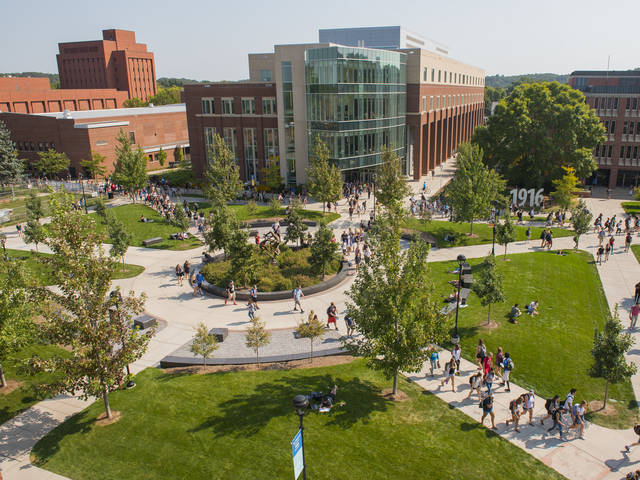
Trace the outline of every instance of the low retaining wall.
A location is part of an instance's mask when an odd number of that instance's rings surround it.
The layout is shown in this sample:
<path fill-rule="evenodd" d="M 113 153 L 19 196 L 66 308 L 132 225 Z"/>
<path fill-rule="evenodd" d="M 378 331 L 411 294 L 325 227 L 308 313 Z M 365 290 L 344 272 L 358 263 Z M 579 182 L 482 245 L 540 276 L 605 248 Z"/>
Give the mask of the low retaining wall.
<path fill-rule="evenodd" d="M 346 279 L 351 269 L 346 262 L 342 262 L 342 266 L 339 272 L 333 277 L 323 282 L 302 289 L 304 295 L 307 296 L 319 293 L 332 288 L 336 286 Z M 264 292 L 260 292 L 258 296 L 258 302 L 281 300 L 287 300 L 292 298 L 292 291 L 288 291 Z M 211 294 L 223 298 L 227 298 L 226 292 L 226 288 L 222 288 L 205 282 L 201 288 Z M 236 291 L 236 299 L 245 301 L 249 299 L 249 293 Z"/>
<path fill-rule="evenodd" d="M 247 221 L 243 222 L 243 226 L 246 228 L 264 228 L 273 226 L 274 220 L 265 219 L 261 220 L 257 220 Z M 317 227 L 317 222 L 309 220 L 302 220 L 302 224 L 312 227 Z M 281 226 L 288 226 L 288 222 L 283 219 L 279 219 L 278 222 Z"/>

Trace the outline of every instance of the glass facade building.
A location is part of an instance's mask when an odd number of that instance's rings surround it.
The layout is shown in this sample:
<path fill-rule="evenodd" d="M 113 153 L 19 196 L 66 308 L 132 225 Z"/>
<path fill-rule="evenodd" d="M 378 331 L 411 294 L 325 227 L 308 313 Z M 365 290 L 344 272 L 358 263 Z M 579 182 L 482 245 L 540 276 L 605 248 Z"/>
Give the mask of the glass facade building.
<path fill-rule="evenodd" d="M 406 139 L 406 105 L 407 99 L 406 54 L 398 52 L 350 47 L 333 46 L 329 47 L 307 49 L 305 53 L 305 73 L 307 122 L 309 153 L 313 152 L 314 140 L 318 135 L 328 146 L 331 160 L 343 171 L 358 169 L 365 172 L 370 168 L 382 163 L 381 153 L 384 146 L 388 146 L 404 159 Z"/>

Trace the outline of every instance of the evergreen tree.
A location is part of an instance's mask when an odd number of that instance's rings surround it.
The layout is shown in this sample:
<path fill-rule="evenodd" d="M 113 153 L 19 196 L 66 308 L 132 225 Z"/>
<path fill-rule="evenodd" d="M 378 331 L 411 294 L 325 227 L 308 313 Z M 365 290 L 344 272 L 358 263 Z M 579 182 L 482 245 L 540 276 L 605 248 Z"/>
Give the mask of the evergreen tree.
<path fill-rule="evenodd" d="M 515 241 L 515 229 L 509 212 L 506 213 L 504 223 L 496 222 L 496 238 L 499 244 L 505 246 L 505 252 L 504 257 L 506 260 L 508 243 Z"/>
<path fill-rule="evenodd" d="M 34 190 L 30 190 L 29 195 L 25 203 L 26 211 L 28 219 L 32 219 L 38 221 L 44 216 L 44 212 L 41 199 Z"/>
<path fill-rule="evenodd" d="M 104 236 L 98 232 L 92 217 L 72 208 L 73 198 L 65 193 L 53 194 L 50 199 L 51 221 L 47 229 L 46 243 L 54 255 L 38 258 L 51 273 L 58 289 L 40 288 L 38 293 L 47 303 L 48 307 L 43 309 L 39 330 L 50 343 L 71 346 L 71 354 L 62 356 L 56 355 L 45 359 L 36 355 L 29 362 L 32 372 L 56 372 L 55 376 L 42 388 L 50 394 L 68 393 L 86 399 L 93 397 L 102 397 L 107 418 L 112 417 L 108 394 L 119 388 L 126 378 L 125 367 L 139 359 L 145 353 L 153 328 L 149 334 L 140 335 L 131 328 L 132 318 L 143 310 L 145 296 L 137 297 L 132 291 L 127 295 L 108 295 L 117 263 L 114 259 L 106 255 L 102 247 Z"/>
<path fill-rule="evenodd" d="M 95 179 L 98 177 L 104 177 L 106 170 L 104 163 L 106 158 L 101 154 L 96 152 L 92 152 L 90 159 L 81 160 L 80 164 L 84 169 L 88 177 L 88 178 Z"/>
<path fill-rule="evenodd" d="M 182 232 L 186 232 L 189 228 L 189 220 L 182 205 L 180 204 L 175 204 L 173 217 L 170 222 Z"/>
<path fill-rule="evenodd" d="M 593 219 L 593 215 L 587 208 L 586 203 L 581 199 L 576 206 L 571 209 L 571 221 L 575 232 L 576 242 L 576 249 L 581 235 L 586 234 L 590 230 Z"/>
<path fill-rule="evenodd" d="M 166 160 L 168 155 L 167 152 L 162 149 L 162 147 L 160 147 L 160 149 L 158 153 L 158 159 L 160 166 L 164 167 Z"/>
<path fill-rule="evenodd" d="M 282 209 L 282 204 L 279 199 L 279 198 L 274 196 L 270 199 L 269 203 L 269 207 L 273 215 L 279 215 Z"/>
<path fill-rule="evenodd" d="M 34 170 L 42 175 L 53 176 L 57 175 L 69 169 L 70 161 L 66 153 L 56 151 L 50 148 L 45 152 L 38 152 L 38 159 L 34 160 L 31 165 Z"/>
<path fill-rule="evenodd" d="M 124 257 L 133 238 L 130 232 L 126 228 L 124 224 L 113 215 L 111 215 L 107 221 L 107 228 L 111 244 L 110 255 L 116 258 L 120 258 L 122 263 L 122 268 L 124 271 L 125 265 Z"/>
<path fill-rule="evenodd" d="M 203 357 L 203 365 L 206 365 L 207 359 L 212 357 L 213 352 L 220 347 L 215 334 L 210 333 L 206 325 L 202 321 L 198 327 L 196 334 L 194 336 L 190 350 L 195 356 L 199 355 Z"/>
<path fill-rule="evenodd" d="M 589 372 L 591 376 L 598 378 L 602 378 L 606 381 L 603 408 L 605 409 L 608 397 L 608 387 L 610 383 L 615 384 L 628 380 L 636 373 L 637 369 L 636 365 L 632 362 L 628 363 L 625 358 L 625 354 L 631 347 L 634 343 L 633 337 L 629 334 L 622 333 L 623 327 L 620 321 L 619 316 L 618 305 L 616 304 L 614 311 L 614 315 L 606 320 L 602 331 L 596 330 L 594 336 L 594 342 L 591 352 L 593 359 L 593 363 Z"/>
<path fill-rule="evenodd" d="M 321 338 L 325 332 L 325 325 L 314 315 L 312 310 L 308 317 L 308 321 L 300 323 L 297 327 L 297 335 L 301 338 L 308 338 L 310 341 L 310 354 L 311 362 L 313 362 L 313 345 L 316 339 Z"/>
<path fill-rule="evenodd" d="M 572 167 L 567 167 L 563 166 L 563 168 L 565 175 L 559 179 L 552 181 L 555 189 L 551 194 L 555 202 L 564 210 L 569 209 L 575 196 L 575 192 L 579 184 L 579 180 L 575 174 L 575 169 Z"/>
<path fill-rule="evenodd" d="M 308 229 L 307 225 L 304 224 L 300 213 L 299 202 L 295 202 L 289 206 L 288 212 L 285 218 L 288 225 L 285 235 L 285 240 L 288 242 L 297 242 L 299 246 L 301 242 L 305 237 L 305 233 Z"/>
<path fill-rule="evenodd" d="M 129 195 L 132 201 L 135 203 L 135 192 L 148 184 L 148 178 L 146 168 L 147 159 L 143 150 L 139 147 L 134 150 L 129 135 L 121 129 L 116 138 L 118 142 L 116 149 L 116 162 L 114 166 L 114 170 L 111 177 L 113 182 L 121 186 Z"/>
<path fill-rule="evenodd" d="M 266 328 L 265 322 L 261 321 L 259 317 L 256 317 L 251 320 L 251 324 L 247 330 L 246 337 L 246 346 L 254 351 L 256 355 L 257 363 L 260 364 L 259 353 L 259 349 L 268 345 L 271 340 L 271 333 Z"/>
<path fill-rule="evenodd" d="M 232 151 L 218 134 L 214 134 L 213 141 L 209 151 L 208 165 L 204 173 L 203 184 L 203 191 L 206 197 L 210 199 L 214 208 L 219 208 L 235 198 L 241 190 L 242 186 L 239 175 L 238 167 Z"/>
<path fill-rule="evenodd" d="M 470 222 L 470 233 L 473 233 L 473 220 L 489 217 L 493 202 L 499 198 L 506 184 L 498 174 L 487 168 L 483 162 L 483 152 L 478 146 L 464 143 L 458 146 L 457 165 L 456 175 L 447 188 L 447 197 L 453 209 L 453 217 L 456 222 Z"/>
<path fill-rule="evenodd" d="M 174 154 L 174 158 L 177 165 L 181 168 L 182 168 L 182 164 L 184 161 L 184 156 L 183 152 L 182 147 L 176 147 Z"/>
<path fill-rule="evenodd" d="M 96 213 L 101 219 L 104 223 L 107 219 L 107 211 L 105 203 L 103 199 L 104 198 L 98 197 L 95 202 L 95 209 Z"/>
<path fill-rule="evenodd" d="M 496 270 L 495 257 L 489 256 L 484 259 L 480 270 L 475 279 L 472 287 L 474 292 L 479 298 L 482 306 L 488 306 L 487 326 L 490 324 L 491 307 L 493 303 L 500 303 L 505 301 L 503 282 L 502 275 Z"/>
<path fill-rule="evenodd" d="M 341 195 L 343 182 L 340 170 L 336 166 L 331 164 L 329 160 L 329 150 L 326 144 L 317 135 L 314 140 L 314 145 L 313 156 L 307 171 L 308 179 L 308 187 L 311 194 L 323 203 L 323 213 L 325 212 L 326 202 L 334 202 L 340 199 Z"/>
<path fill-rule="evenodd" d="M 309 261 L 315 271 L 322 274 L 324 280 L 326 272 L 326 267 L 332 263 L 340 260 L 337 243 L 333 241 L 333 233 L 326 225 L 321 224 L 315 235 L 313 243 L 311 245 L 311 254 Z"/>
<path fill-rule="evenodd" d="M 272 192 L 279 192 L 282 187 L 282 178 L 280 172 L 280 167 L 278 161 L 270 161 L 269 165 L 261 169 L 261 172 L 264 183 L 268 188 Z"/>
<path fill-rule="evenodd" d="M 6 185 L 15 183 L 21 176 L 24 170 L 24 161 L 19 159 L 15 146 L 11 139 L 9 130 L 4 123 L 0 121 L 0 184 Z"/>

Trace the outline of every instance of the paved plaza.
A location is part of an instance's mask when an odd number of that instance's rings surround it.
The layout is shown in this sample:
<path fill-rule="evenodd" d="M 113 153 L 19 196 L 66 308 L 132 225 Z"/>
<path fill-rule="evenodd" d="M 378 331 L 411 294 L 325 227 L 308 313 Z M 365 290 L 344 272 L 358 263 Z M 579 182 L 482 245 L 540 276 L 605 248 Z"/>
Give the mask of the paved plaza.
<path fill-rule="evenodd" d="M 209 328 L 224 327 L 230 330 L 229 336 L 215 356 L 248 357 L 254 354 L 244 346 L 242 333 L 248 326 L 247 308 L 240 301 L 238 306 L 224 305 L 224 300 L 210 296 L 194 297 L 189 286 L 178 287 L 174 273 L 174 266 L 188 259 L 196 267 L 201 264 L 202 248 L 182 252 L 130 247 L 125 259 L 127 263 L 145 266 L 145 271 L 137 277 L 114 281 L 123 289 L 147 293 L 146 312 L 167 322 L 152 340 L 145 356 L 131 367 L 134 373 L 158 364 L 163 357 L 174 354 L 191 355 L 187 348 L 198 324 L 203 321 Z M 571 438 L 566 442 L 560 442 L 556 436 L 547 436 L 540 426 L 523 426 L 519 434 L 505 426 L 509 400 L 525 391 L 512 384 L 512 392 L 506 393 L 499 388 L 495 396 L 497 433 L 570 479 L 620 479 L 627 471 L 640 467 L 640 447 L 627 455 L 620 453 L 624 446 L 637 438 L 631 430 L 615 430 L 589 424 L 584 440 Z M 86 407 L 89 403 L 67 396 L 61 396 L 37 404 L 0 427 L 0 467 L 5 480 L 42 479 L 58 479 L 65 478 L 37 468 L 30 464 L 29 452 L 39 439 L 62 421 Z M 598 268 L 606 296 L 611 308 L 617 303 L 622 307 L 621 316 L 624 322 L 634 291 L 634 286 L 640 279 L 640 266 L 631 252 L 623 254 L 623 248 L 618 245 L 610 260 Z M 298 312 L 292 312 L 292 301 L 261 302 L 258 313 L 273 332 L 275 342 L 263 351 L 261 356 L 272 356 L 291 350 L 299 353 L 308 347 L 308 340 L 293 340 L 292 330 L 303 318 Z M 458 383 L 465 386 L 455 393 L 440 387 L 439 378 L 431 379 L 424 373 L 407 375 L 411 379 L 477 421 L 482 413 L 475 400 L 463 400 L 468 392 L 467 375 L 476 370 L 470 362 L 463 361 L 461 367 L 463 374 Z M 322 321 L 326 320 L 326 308 L 333 300 L 342 316 L 345 309 L 346 293 L 355 276 L 350 276 L 338 286 L 319 294 L 303 298 L 302 303 L 305 311 L 315 310 Z M 462 253 L 468 258 L 483 257 L 490 253 L 491 245 L 474 246 L 432 250 L 428 261 L 452 260 Z M 591 198 L 586 201 L 594 216 L 601 212 L 606 216 L 623 215 L 619 199 Z M 425 177 L 431 191 L 438 191 L 451 177 L 453 169 L 451 160 L 443 168 L 436 170 L 434 177 Z M 341 218 L 330 225 L 338 232 L 360 222 L 354 215 L 353 225 L 349 220 L 343 200 L 339 211 Z M 538 241 L 511 243 L 508 248 L 509 253 L 540 251 Z M 338 321 L 339 332 L 332 331 L 316 343 L 335 346 L 339 335 L 347 334 L 344 322 Z M 29 249 L 15 233 L 15 227 L 5 229 L 8 235 L 7 248 Z M 595 254 L 597 239 L 594 234 L 587 234 L 580 239 L 580 248 Z M 571 237 L 554 239 L 554 249 L 568 249 L 574 247 Z M 640 399 L 640 374 L 631 379 L 636 397 Z M 536 417 L 544 412 L 544 399 L 536 398 Z M 640 364 L 640 348 L 631 349 L 631 360 Z M 414 191 L 421 190 L 421 181 L 409 183 Z M 321 209 L 319 204 L 310 204 L 308 208 Z M 639 333 L 634 333 L 635 341 L 640 342 Z"/>

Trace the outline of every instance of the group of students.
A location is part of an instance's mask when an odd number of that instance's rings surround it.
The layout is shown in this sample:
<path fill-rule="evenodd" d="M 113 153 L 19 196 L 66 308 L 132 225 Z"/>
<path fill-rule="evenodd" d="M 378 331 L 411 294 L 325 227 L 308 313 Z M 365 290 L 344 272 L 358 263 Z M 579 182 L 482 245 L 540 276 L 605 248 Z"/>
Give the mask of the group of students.
<path fill-rule="evenodd" d="M 178 285 L 182 287 L 185 277 L 193 289 L 193 296 L 199 295 L 203 295 L 202 286 L 204 282 L 204 277 L 201 271 L 196 271 L 196 269 L 192 267 L 188 259 L 182 265 L 178 263 L 175 267 L 175 272 L 177 279 Z"/>

